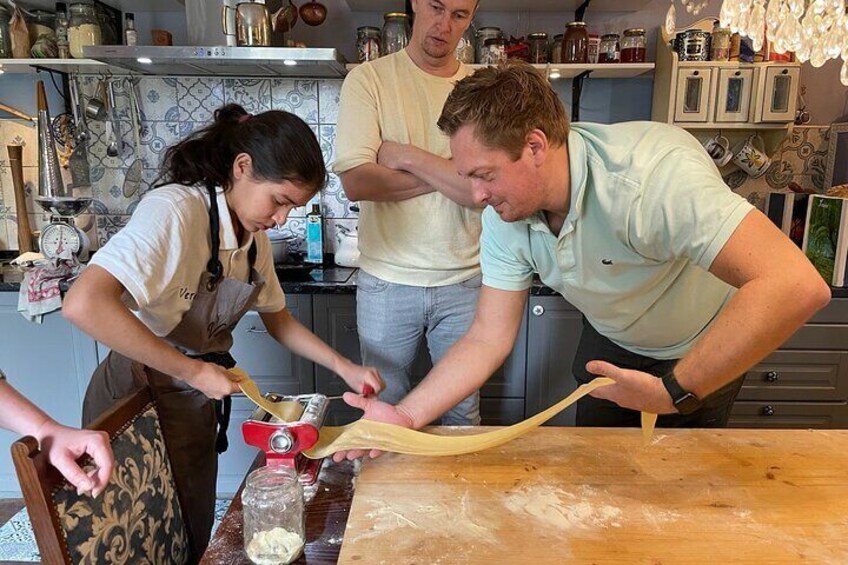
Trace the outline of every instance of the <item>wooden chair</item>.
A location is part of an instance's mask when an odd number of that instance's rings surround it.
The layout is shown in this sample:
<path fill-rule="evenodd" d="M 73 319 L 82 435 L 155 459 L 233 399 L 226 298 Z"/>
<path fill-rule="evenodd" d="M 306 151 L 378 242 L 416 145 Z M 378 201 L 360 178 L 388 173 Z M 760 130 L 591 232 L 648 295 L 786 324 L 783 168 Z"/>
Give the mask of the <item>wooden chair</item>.
<path fill-rule="evenodd" d="M 33 437 L 24 437 L 12 445 L 12 455 L 42 560 L 49 564 L 106 563 L 148 563 L 155 564 L 184 563 L 188 560 L 189 546 L 186 526 L 182 515 L 155 403 L 148 387 L 129 397 L 90 425 L 90 429 L 106 431 L 110 437 L 115 459 L 115 468 L 107 487 L 96 500 L 88 495 L 77 495 L 76 491 L 47 460 Z M 80 459 L 82 465 L 90 464 L 90 460 Z"/>

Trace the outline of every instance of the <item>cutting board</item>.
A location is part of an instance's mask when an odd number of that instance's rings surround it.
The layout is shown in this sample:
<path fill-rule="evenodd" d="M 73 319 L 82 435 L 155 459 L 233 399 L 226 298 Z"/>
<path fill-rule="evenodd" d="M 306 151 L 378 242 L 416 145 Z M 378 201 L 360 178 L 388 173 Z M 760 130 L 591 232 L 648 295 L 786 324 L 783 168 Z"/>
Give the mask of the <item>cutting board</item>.
<path fill-rule="evenodd" d="M 645 447 L 638 429 L 546 428 L 538 429 L 502 447 L 466 456 L 429 458 L 389 454 L 365 464 L 355 486 L 355 493 L 340 555 L 340 563 L 398 564 L 618 562 L 623 563 L 798 563 L 848 563 L 848 431 L 776 430 L 658 430 L 651 444 Z"/>

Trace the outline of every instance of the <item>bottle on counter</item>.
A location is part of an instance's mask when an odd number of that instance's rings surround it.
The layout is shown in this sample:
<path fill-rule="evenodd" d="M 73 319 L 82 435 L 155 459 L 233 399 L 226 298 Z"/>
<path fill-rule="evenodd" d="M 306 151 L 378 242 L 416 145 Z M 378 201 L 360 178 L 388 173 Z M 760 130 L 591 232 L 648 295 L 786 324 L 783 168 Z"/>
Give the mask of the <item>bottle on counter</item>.
<path fill-rule="evenodd" d="M 125 45 L 130 46 L 137 46 L 137 32 L 135 27 L 134 18 L 134 14 L 128 12 L 125 16 Z"/>
<path fill-rule="evenodd" d="M 312 204 L 312 208 L 306 217 L 306 243 L 307 251 L 306 262 L 319 264 L 323 263 L 323 225 L 322 216 L 320 211 L 319 204 Z"/>
<path fill-rule="evenodd" d="M 55 5 L 56 19 L 56 38 L 58 53 L 58 57 L 62 59 L 66 59 L 70 58 L 68 34 L 68 24 L 67 5 L 63 2 L 57 2 Z"/>

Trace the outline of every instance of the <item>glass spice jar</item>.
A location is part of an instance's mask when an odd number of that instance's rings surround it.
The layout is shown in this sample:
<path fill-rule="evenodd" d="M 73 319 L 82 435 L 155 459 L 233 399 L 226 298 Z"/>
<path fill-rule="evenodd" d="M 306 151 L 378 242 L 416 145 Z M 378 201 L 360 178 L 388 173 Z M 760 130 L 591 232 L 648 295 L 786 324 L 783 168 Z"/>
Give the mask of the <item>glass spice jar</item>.
<path fill-rule="evenodd" d="M 384 15 L 384 23 L 381 33 L 380 55 L 383 56 L 398 52 L 405 48 L 408 44 L 410 35 L 409 18 L 406 13 L 398 12 L 389 12 Z"/>
<path fill-rule="evenodd" d="M 501 28 L 497 27 L 493 27 L 482 27 L 477 31 L 475 48 L 476 52 L 476 61 L 481 64 L 485 64 L 486 52 L 486 47 L 485 43 L 488 39 L 495 38 L 499 38 L 503 36 Z"/>
<path fill-rule="evenodd" d="M 615 33 L 611 33 L 602 35 L 599 50 L 599 54 L 598 63 L 620 63 L 620 54 L 619 35 Z"/>
<path fill-rule="evenodd" d="M 598 64 L 599 54 L 600 38 L 598 34 L 590 33 L 588 37 L 588 62 L 591 64 Z"/>
<path fill-rule="evenodd" d="M 92 0 L 83 0 L 69 4 L 68 40 L 70 53 L 73 58 L 84 58 L 83 46 L 102 45 L 102 32 L 98 17 Z"/>
<path fill-rule="evenodd" d="M 564 35 L 562 51 L 562 62 L 567 64 L 572 63 L 583 64 L 588 63 L 588 30 L 585 22 L 574 21 L 567 24 L 566 31 Z"/>
<path fill-rule="evenodd" d="M 476 56 L 476 27 L 472 22 L 461 37 L 456 47 L 455 54 L 458 61 L 465 64 L 474 64 Z"/>
<path fill-rule="evenodd" d="M 372 61 L 380 57 L 381 29 L 374 26 L 364 26 L 357 28 L 357 58 L 360 63 Z"/>
<path fill-rule="evenodd" d="M 544 64 L 548 63 L 548 34 L 543 32 L 541 33 L 533 33 L 528 35 L 529 53 L 529 62 L 535 64 Z"/>
<path fill-rule="evenodd" d="M 710 60 L 715 61 L 726 61 L 730 60 L 731 42 L 731 32 L 729 28 L 722 28 L 717 25 L 712 29 L 711 41 Z"/>
<path fill-rule="evenodd" d="M 487 39 L 485 42 L 483 59 L 482 64 L 495 65 L 505 62 L 507 60 L 506 49 L 506 40 L 501 37 Z"/>
<path fill-rule="evenodd" d="M 551 63 L 556 64 L 562 63 L 562 41 L 565 35 L 561 34 L 556 34 L 551 43 L 549 59 Z"/>
<path fill-rule="evenodd" d="M 248 475 L 242 495 L 244 519 L 244 547 L 247 555 L 253 563 L 260 564 L 264 563 L 285 564 L 291 563 L 301 555 L 305 542 L 305 530 L 303 489 L 294 470 L 281 465 L 261 467 Z"/>
<path fill-rule="evenodd" d="M 642 63 L 646 61 L 647 42 L 646 37 L 646 31 L 642 28 L 632 28 L 624 31 L 624 36 L 621 41 L 621 63 Z"/>

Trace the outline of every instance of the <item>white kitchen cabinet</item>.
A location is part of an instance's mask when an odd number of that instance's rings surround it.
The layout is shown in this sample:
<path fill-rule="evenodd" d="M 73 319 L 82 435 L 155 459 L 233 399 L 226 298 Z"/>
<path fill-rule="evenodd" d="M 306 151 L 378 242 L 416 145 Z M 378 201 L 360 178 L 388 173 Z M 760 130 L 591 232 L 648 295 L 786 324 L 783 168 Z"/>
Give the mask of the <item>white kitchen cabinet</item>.
<path fill-rule="evenodd" d="M 677 55 L 669 45 L 669 39 L 664 30 L 659 29 L 652 112 L 652 120 L 674 124 L 687 129 L 725 129 L 774 130 L 787 129 L 794 121 L 800 69 L 800 63 L 771 62 L 755 63 L 712 61 L 679 61 Z M 702 30 L 712 26 L 705 20 L 697 24 Z"/>

